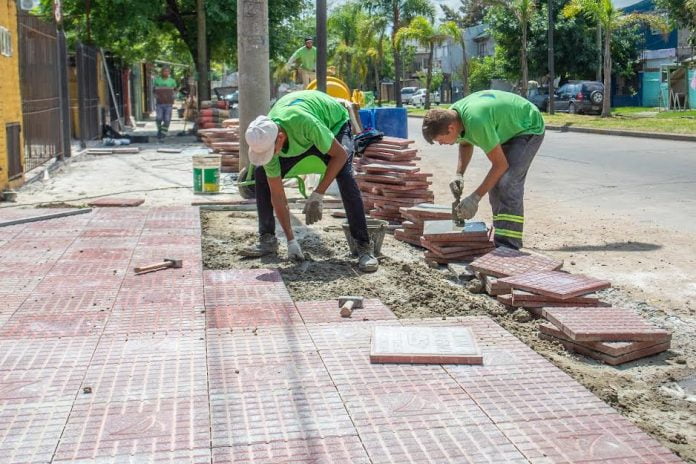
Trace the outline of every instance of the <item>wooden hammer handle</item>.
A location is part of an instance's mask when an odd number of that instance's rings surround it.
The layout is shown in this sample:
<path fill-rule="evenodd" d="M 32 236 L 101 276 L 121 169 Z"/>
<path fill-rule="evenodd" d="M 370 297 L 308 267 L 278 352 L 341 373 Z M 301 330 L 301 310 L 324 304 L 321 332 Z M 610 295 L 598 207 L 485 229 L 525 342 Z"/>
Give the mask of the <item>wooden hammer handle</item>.
<path fill-rule="evenodd" d="M 352 314 L 353 308 L 355 301 L 353 300 L 349 300 L 343 304 L 340 310 L 340 315 L 343 317 L 350 317 Z"/>
<path fill-rule="evenodd" d="M 151 265 L 143 266 L 134 268 L 134 273 L 138 274 L 156 271 L 158 270 L 165 269 L 171 266 L 171 261 L 164 261 L 164 262 Z"/>

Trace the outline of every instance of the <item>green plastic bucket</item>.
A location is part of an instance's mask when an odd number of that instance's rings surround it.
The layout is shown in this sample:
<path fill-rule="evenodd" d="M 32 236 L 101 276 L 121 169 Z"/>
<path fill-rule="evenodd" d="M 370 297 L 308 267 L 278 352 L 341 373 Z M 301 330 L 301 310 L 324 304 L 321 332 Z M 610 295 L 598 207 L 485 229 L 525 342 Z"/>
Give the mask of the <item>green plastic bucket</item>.
<path fill-rule="evenodd" d="M 220 181 L 221 155 L 211 154 L 207 155 L 195 155 L 192 157 L 193 169 L 193 189 L 194 193 L 218 193 L 220 190 Z"/>

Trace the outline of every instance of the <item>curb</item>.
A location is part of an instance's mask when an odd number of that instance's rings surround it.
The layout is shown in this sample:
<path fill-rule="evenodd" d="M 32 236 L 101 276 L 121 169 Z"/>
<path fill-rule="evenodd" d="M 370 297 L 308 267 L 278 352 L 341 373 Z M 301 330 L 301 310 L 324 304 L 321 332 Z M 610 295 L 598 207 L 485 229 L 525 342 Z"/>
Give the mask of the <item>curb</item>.
<path fill-rule="evenodd" d="M 631 137 L 646 138 L 692 142 L 696 142 L 696 135 L 652 132 L 645 132 L 624 130 L 577 127 L 565 125 L 547 125 L 545 129 L 563 132 L 571 132 L 586 133 L 602 135 L 625 136 Z M 409 118 L 423 119 L 423 116 L 415 115 L 408 115 Z"/>

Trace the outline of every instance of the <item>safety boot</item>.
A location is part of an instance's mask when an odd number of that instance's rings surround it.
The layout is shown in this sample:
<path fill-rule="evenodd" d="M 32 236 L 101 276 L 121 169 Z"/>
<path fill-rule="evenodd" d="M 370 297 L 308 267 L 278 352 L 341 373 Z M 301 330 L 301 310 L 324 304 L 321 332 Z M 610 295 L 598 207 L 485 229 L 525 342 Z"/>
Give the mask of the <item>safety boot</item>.
<path fill-rule="evenodd" d="M 374 246 L 372 242 L 369 242 L 364 244 L 357 244 L 358 262 L 358 266 L 360 271 L 364 272 L 369 273 L 377 271 L 379 266 L 379 262 L 374 255 Z"/>
<path fill-rule="evenodd" d="M 277 253 L 278 249 L 278 241 L 274 234 L 264 234 L 261 235 L 257 244 L 245 248 L 240 251 L 240 255 L 247 257 L 252 257 L 256 258 Z"/>

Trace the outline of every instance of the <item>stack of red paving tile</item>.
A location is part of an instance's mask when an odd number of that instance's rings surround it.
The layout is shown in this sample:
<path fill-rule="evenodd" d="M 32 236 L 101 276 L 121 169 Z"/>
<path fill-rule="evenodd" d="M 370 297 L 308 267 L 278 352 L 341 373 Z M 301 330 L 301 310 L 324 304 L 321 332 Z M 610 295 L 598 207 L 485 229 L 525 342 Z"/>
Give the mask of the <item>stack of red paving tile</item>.
<path fill-rule="evenodd" d="M 451 220 L 451 207 L 448 206 L 423 203 L 415 206 L 404 208 L 400 208 L 399 212 L 404 220 L 402 223 L 402 227 L 394 231 L 394 238 L 417 246 L 421 246 L 421 238 L 423 232 L 425 221 L 434 220 Z"/>
<path fill-rule="evenodd" d="M 400 223 L 402 219 L 399 209 L 423 203 L 432 203 L 434 195 L 430 188 L 431 182 L 427 179 L 433 175 L 421 172 L 415 162 L 420 159 L 415 148 L 408 148 L 414 141 L 390 137 L 385 137 L 378 142 L 369 145 L 361 158 L 355 159 L 356 180 L 361 191 L 365 207 L 371 217 Z"/>
<path fill-rule="evenodd" d="M 198 134 L 205 145 L 209 147 L 213 152 L 221 154 L 221 172 L 239 172 L 239 126 L 238 119 L 226 119 L 222 124 L 222 128 L 199 129 Z"/>
<path fill-rule="evenodd" d="M 552 323 L 540 325 L 540 337 L 561 343 L 567 349 L 604 362 L 610 365 L 616 365 L 665 351 L 670 347 L 671 335 L 668 331 L 655 327 L 629 309 L 598 307 L 554 307 L 543 309 L 543 316 Z"/>
<path fill-rule="evenodd" d="M 446 264 L 466 260 L 470 260 L 488 253 L 495 248 L 491 235 L 491 230 L 482 222 L 467 222 L 464 227 L 457 226 L 450 220 L 442 220 L 438 221 L 426 221 L 424 225 L 423 234 L 421 238 L 421 245 L 426 248 L 425 257 L 426 262 L 430 264 Z"/>

